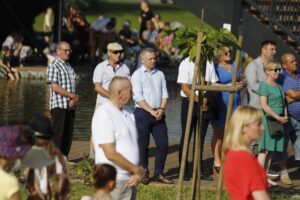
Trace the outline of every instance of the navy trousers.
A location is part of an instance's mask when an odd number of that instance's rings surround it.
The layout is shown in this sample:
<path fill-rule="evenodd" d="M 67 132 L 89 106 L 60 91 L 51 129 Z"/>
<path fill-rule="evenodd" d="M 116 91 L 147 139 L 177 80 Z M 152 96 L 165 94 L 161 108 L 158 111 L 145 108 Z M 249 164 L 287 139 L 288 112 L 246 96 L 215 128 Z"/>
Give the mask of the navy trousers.
<path fill-rule="evenodd" d="M 179 152 L 179 167 L 181 163 L 181 161 L 182 153 L 186 127 L 187 122 L 187 118 L 188 112 L 189 102 L 188 98 L 182 98 L 181 111 L 181 119 L 182 133 L 180 141 Z M 196 128 L 198 116 L 199 105 L 198 103 L 194 103 L 194 107 L 193 108 L 191 125 L 189 141 L 188 145 L 189 147 L 189 145 L 193 131 L 196 132 Z M 204 142 L 207 130 L 209 124 L 209 120 L 207 120 L 203 118 L 202 122 L 202 126 L 200 131 L 201 139 L 200 149 L 201 153 L 201 163 L 203 159 L 203 152 Z M 187 176 L 188 170 L 188 159 L 186 159 L 186 163 L 185 172 Z M 194 142 L 195 140 L 195 133 L 194 135 Z M 188 153 L 187 156 L 186 158 L 188 158 Z M 204 167 L 201 164 L 202 168 Z"/>
<path fill-rule="evenodd" d="M 144 110 L 140 108 L 136 108 L 134 114 L 136 122 L 136 125 L 138 133 L 138 139 L 140 154 L 140 165 L 146 169 L 148 169 L 148 160 L 149 148 L 150 132 L 154 139 L 156 145 L 155 156 L 155 167 L 154 176 L 157 176 L 163 173 L 165 163 L 168 151 L 168 139 L 167 128 L 164 116 L 161 120 L 156 120 L 151 114 Z"/>

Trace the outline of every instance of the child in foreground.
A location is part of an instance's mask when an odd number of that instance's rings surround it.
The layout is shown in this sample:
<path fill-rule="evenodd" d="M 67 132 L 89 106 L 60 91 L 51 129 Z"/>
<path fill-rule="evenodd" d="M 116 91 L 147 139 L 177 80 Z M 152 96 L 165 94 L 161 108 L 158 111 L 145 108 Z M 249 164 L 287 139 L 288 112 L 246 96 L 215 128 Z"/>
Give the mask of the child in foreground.
<path fill-rule="evenodd" d="M 107 164 L 96 164 L 93 169 L 93 183 L 95 188 L 95 192 L 93 196 L 91 197 L 85 196 L 80 199 L 83 200 L 113 200 L 113 199 L 110 194 L 111 191 L 115 188 L 116 182 L 116 176 L 117 172 L 115 168 L 111 165 Z"/>

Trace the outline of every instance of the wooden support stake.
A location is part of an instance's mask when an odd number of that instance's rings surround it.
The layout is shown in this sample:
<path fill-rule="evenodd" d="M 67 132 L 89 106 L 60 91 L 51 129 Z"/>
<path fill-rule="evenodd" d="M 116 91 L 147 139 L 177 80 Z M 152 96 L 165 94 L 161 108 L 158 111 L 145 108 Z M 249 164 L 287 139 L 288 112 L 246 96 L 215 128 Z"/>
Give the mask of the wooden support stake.
<path fill-rule="evenodd" d="M 230 85 L 215 86 L 213 85 L 197 85 L 195 86 L 196 90 L 205 91 L 211 91 L 228 92 L 238 92 L 238 88 L 236 86 Z"/>
<path fill-rule="evenodd" d="M 200 151 L 201 137 L 200 135 L 201 133 L 200 129 L 202 125 L 202 104 L 203 96 L 201 91 L 199 94 L 199 99 L 198 103 L 199 107 L 198 113 L 199 111 L 199 116 L 197 120 L 196 133 L 194 144 L 194 150 L 193 167 L 192 189 L 192 196 L 191 194 L 192 199 L 196 199 L 197 191 L 197 184 L 198 182 L 201 184 L 199 180 L 200 180 L 201 175 L 201 171 L 198 171 L 199 167 L 202 167 L 199 165 L 201 165 L 199 161 L 200 161 L 200 157 L 201 155 Z"/>
<path fill-rule="evenodd" d="M 199 31 L 197 39 L 197 51 L 195 64 L 193 77 L 192 84 L 191 93 L 189 99 L 190 99 L 189 104 L 188 115 L 186 125 L 185 135 L 183 147 L 182 156 L 181 160 L 179 177 L 178 184 L 178 188 L 177 195 L 176 199 L 179 200 L 181 199 L 183 184 L 185 166 L 185 162 L 187 157 L 188 145 L 190 133 L 191 124 L 193 107 L 194 105 L 195 90 L 196 82 L 198 77 L 198 73 L 200 61 L 201 51 L 201 46 L 203 38 L 203 33 Z"/>
<path fill-rule="evenodd" d="M 216 199 L 218 200 L 222 200 L 221 199 L 223 184 L 223 157 L 221 152 L 221 168 L 220 170 L 218 183 L 217 190 L 217 195 Z M 230 94 L 229 99 L 227 111 L 226 116 L 226 121 L 224 135 L 224 139 L 225 137 L 226 131 L 228 127 L 229 120 L 232 112 L 232 109 L 234 94 L 233 90 Z M 232 86 L 234 86 L 236 85 L 236 81 L 239 64 L 240 56 L 240 51 L 241 50 L 237 49 L 235 59 L 234 71 L 232 81 Z M 243 38 L 241 35 L 239 38 L 239 44 L 240 48 L 242 46 Z"/>

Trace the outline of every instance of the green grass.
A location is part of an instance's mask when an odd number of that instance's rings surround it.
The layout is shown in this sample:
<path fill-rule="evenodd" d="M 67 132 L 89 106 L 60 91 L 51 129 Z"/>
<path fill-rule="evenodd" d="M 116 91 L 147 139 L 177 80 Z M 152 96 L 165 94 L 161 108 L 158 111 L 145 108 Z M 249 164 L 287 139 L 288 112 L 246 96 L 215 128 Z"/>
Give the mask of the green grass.
<path fill-rule="evenodd" d="M 127 19 L 131 20 L 133 29 L 138 29 L 139 4 L 135 3 L 127 3 L 115 2 L 109 3 L 105 2 L 101 2 L 97 7 L 88 8 L 82 11 L 82 12 L 86 14 L 87 19 L 90 23 L 94 20 L 100 15 L 102 15 L 105 17 L 116 17 L 117 21 L 117 30 L 121 29 L 122 22 Z M 154 12 L 161 15 L 163 21 L 169 22 L 176 21 L 181 22 L 183 25 L 192 27 L 199 25 L 200 19 L 191 13 L 184 10 L 180 8 L 176 5 L 160 4 L 156 4 L 151 6 Z M 34 25 L 34 29 L 38 31 L 42 31 L 42 26 L 44 18 L 44 13 L 42 13 L 36 17 Z"/>
<path fill-rule="evenodd" d="M 166 200 L 172 200 L 176 199 L 177 190 L 177 186 L 163 186 L 151 185 L 145 186 L 141 184 L 138 187 L 137 200 L 159 200 L 157 199 Z M 72 182 L 72 187 L 71 200 L 77 200 L 81 198 L 82 196 L 87 195 L 91 195 L 93 194 L 93 190 L 91 186 L 89 186 L 77 182 L 73 183 Z M 213 200 L 216 199 L 216 191 L 208 189 L 202 189 L 201 192 L 201 199 L 209 200 Z M 292 199 L 289 197 L 284 195 L 271 193 L 271 199 L 276 200 L 285 200 Z M 186 200 L 190 199 L 191 188 L 187 186 L 188 187 L 184 187 L 183 192 L 182 199 Z M 26 199 L 26 193 L 23 186 L 21 186 L 22 198 L 22 199 Z M 227 200 L 229 199 L 227 193 L 224 191 L 222 194 L 222 200 Z"/>

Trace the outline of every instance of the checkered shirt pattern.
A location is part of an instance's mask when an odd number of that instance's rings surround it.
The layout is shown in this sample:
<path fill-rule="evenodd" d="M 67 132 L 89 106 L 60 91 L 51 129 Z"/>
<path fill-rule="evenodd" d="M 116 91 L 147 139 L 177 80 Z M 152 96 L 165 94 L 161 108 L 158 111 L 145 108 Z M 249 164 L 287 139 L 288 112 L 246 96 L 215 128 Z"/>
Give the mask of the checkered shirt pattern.
<path fill-rule="evenodd" d="M 57 58 L 48 66 L 47 71 L 47 84 L 55 83 L 57 84 L 68 92 L 75 93 L 75 83 L 76 75 L 73 69 L 70 64 L 58 58 Z M 68 104 L 69 98 L 67 97 L 62 96 L 58 94 L 50 88 L 50 96 L 51 94 L 50 101 L 50 110 L 56 108 L 68 109 Z"/>

